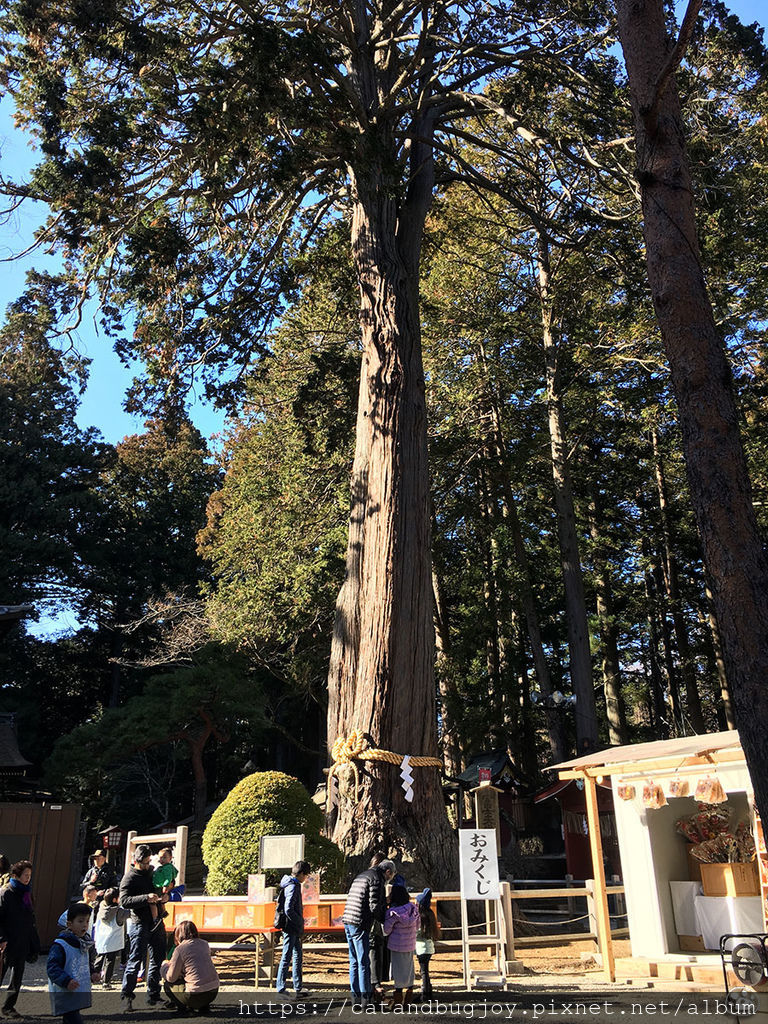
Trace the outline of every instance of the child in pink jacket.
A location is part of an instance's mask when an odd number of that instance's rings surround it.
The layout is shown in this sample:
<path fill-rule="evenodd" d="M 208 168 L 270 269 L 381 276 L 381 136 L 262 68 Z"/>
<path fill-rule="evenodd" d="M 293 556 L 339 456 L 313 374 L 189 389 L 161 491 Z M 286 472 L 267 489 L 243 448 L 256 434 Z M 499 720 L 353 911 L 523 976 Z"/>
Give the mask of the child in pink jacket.
<path fill-rule="evenodd" d="M 388 946 L 391 956 L 391 969 L 394 986 L 394 994 L 389 1006 L 400 1005 L 410 1002 L 414 981 L 414 954 L 416 943 L 416 934 L 419 928 L 420 916 L 417 907 L 411 903 L 409 895 L 404 886 L 394 885 L 391 891 L 388 909 L 385 916 L 383 931 L 388 937 Z"/>

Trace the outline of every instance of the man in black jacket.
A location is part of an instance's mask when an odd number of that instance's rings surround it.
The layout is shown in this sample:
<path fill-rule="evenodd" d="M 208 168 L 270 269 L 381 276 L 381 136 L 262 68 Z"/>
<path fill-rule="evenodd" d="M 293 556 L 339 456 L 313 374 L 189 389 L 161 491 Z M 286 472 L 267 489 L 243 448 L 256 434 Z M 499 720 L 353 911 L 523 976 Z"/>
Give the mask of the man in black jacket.
<path fill-rule="evenodd" d="M 350 986 L 354 1002 L 368 1001 L 371 993 L 370 949 L 370 931 L 373 920 L 383 921 L 386 909 L 386 883 L 393 878 L 396 870 L 393 861 L 384 860 L 377 866 L 363 871 L 354 880 L 348 892 L 343 921 L 349 949 L 350 965 Z"/>
<path fill-rule="evenodd" d="M 91 855 L 92 865 L 84 875 L 80 885 L 81 890 L 87 885 L 91 884 L 100 892 L 118 885 L 118 879 L 114 870 L 107 860 L 103 850 L 97 850 Z"/>
<path fill-rule="evenodd" d="M 165 929 L 160 915 L 165 898 L 155 891 L 152 883 L 151 848 L 142 844 L 135 848 L 132 866 L 123 877 L 119 891 L 119 905 L 132 913 L 128 928 L 130 944 L 128 959 L 123 976 L 121 998 L 125 1001 L 124 1012 L 132 1012 L 134 992 L 139 971 L 149 949 L 149 966 L 146 978 L 148 1005 L 156 1005 L 161 1001 L 160 986 L 160 966 L 166 955 L 166 940 Z"/>

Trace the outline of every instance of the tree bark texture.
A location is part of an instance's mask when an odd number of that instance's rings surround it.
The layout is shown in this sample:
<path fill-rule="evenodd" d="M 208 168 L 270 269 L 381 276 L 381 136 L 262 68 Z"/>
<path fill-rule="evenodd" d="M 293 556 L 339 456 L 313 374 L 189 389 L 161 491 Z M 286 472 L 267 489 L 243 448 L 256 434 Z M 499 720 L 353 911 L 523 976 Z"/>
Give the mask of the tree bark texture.
<path fill-rule="evenodd" d="M 575 708 L 577 755 L 598 749 L 598 725 L 592 675 L 590 637 L 573 497 L 573 493 L 559 381 L 557 344 L 553 330 L 550 263 L 546 239 L 540 235 L 537 257 L 546 375 L 547 405 L 556 511 L 565 596 L 571 679 L 576 700 Z"/>
<path fill-rule="evenodd" d="M 736 721 L 754 787 L 757 807 L 764 821 L 768 812 L 768 719 L 755 711 L 765 707 L 768 676 L 768 560 L 754 512 L 747 466 L 740 436 L 730 370 L 725 347 L 717 332 L 701 265 L 690 176 L 687 164 L 679 97 L 672 77 L 657 100 L 655 87 L 671 50 L 661 0 L 618 0 L 619 31 L 627 68 L 635 124 L 649 284 L 668 359 L 678 409 L 688 481 L 712 591 L 728 678 L 731 685 Z"/>
<path fill-rule="evenodd" d="M 363 355 L 361 371 L 346 575 L 337 603 L 329 673 L 328 744 L 358 728 L 368 736 L 371 745 L 403 755 L 438 755 L 434 673 L 435 657 L 431 563 L 425 394 L 418 307 L 418 232 L 398 230 L 403 215 L 385 182 L 372 176 L 366 182 L 357 181 L 352 230 L 353 256 L 359 280 Z M 414 862 L 438 885 L 453 877 L 456 852 L 443 801 L 438 769 L 414 768 L 414 802 L 406 803 L 398 766 L 369 761 L 360 767 L 359 792 L 351 782 L 351 769 L 342 769 L 339 806 L 332 837 L 348 855 L 366 856 L 379 847 L 399 849 L 404 860 Z"/>

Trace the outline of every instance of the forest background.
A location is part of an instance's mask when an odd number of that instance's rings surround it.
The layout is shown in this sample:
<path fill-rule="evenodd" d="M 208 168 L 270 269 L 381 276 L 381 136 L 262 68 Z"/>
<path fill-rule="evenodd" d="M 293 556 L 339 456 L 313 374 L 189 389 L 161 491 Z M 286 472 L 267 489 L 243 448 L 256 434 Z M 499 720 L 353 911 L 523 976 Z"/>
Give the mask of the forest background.
<path fill-rule="evenodd" d="M 65 269 L 30 253 L 33 270 L 11 298 L 1 336 L 0 426 L 4 473 L 0 488 L 0 600 L 33 604 L 44 625 L 13 629 L 0 651 L 0 710 L 17 712 L 21 747 L 55 797 L 83 802 L 94 825 L 119 820 L 141 828 L 194 813 L 197 823 L 247 770 L 286 769 L 314 789 L 324 766 L 328 664 L 335 597 L 343 580 L 360 351 L 356 284 L 348 252 L 349 223 L 341 213 L 287 260 L 280 303 L 263 323 L 231 322 L 232 338 L 249 331 L 257 341 L 247 358 L 206 378 L 173 377 L 160 332 L 138 319 L 128 302 L 83 309 L 99 326 L 98 340 L 78 324 L 80 294 Z M 598 114 L 562 83 L 534 79 L 516 84 L 554 137 L 582 119 L 603 138 L 623 139 L 612 182 L 582 166 L 558 167 L 541 150 L 500 134 L 480 156 L 466 156 L 496 188 L 482 193 L 460 181 L 440 187 L 429 216 L 420 282 L 429 428 L 439 729 L 447 771 L 455 775 L 480 749 L 507 748 L 533 787 L 547 764 L 576 751 L 572 637 L 582 631 L 603 744 L 732 727 L 728 685 L 686 482 L 668 371 L 647 290 L 637 197 L 632 178 L 631 111 L 615 40 L 607 36 L 600 80 L 579 87 L 598 90 Z M 760 524 L 768 522 L 766 467 L 766 57 L 760 28 L 746 28 L 719 3 L 706 3 L 679 74 L 704 261 L 719 330 L 728 345 Z M 118 439 L 110 420 L 122 398 L 107 385 L 113 370 L 89 366 L 89 353 L 116 340 L 119 353 L 138 376 L 125 401 L 143 427 Z M 84 423 L 81 397 L 102 395 L 103 421 Z M 221 410 L 221 430 L 211 438 L 206 402 Z M 13 250 L 22 212 L 14 208 L 6 223 Z M 3 148 L 0 169 L 6 181 L 19 173 Z M 180 331 L 171 295 L 164 330 Z"/>

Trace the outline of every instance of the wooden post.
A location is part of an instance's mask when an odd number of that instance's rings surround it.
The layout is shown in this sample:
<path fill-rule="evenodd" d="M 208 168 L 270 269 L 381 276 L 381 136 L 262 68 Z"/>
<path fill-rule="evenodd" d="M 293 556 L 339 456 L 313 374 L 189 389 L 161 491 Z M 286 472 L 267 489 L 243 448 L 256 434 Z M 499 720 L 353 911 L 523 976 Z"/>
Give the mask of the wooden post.
<path fill-rule="evenodd" d="M 598 952 L 600 948 L 595 899 L 595 880 L 590 878 L 585 880 L 584 884 L 586 891 L 586 900 L 588 923 L 588 933 L 594 936 L 595 945 Z"/>
<path fill-rule="evenodd" d="M 567 909 L 569 920 L 575 916 L 575 900 L 571 897 L 567 897 Z M 566 872 L 565 879 L 566 888 L 571 888 L 573 885 L 573 875 Z"/>
<path fill-rule="evenodd" d="M 504 924 L 505 972 L 507 976 L 518 973 L 515 951 L 513 912 L 511 894 L 511 885 L 507 880 L 500 883 L 503 924 Z"/>
<path fill-rule="evenodd" d="M 188 843 L 188 826 L 179 826 L 176 835 L 176 841 L 174 853 L 175 865 L 178 870 L 178 876 L 175 884 L 181 885 L 185 883 L 186 866 Z"/>
<path fill-rule="evenodd" d="M 137 832 L 134 830 L 128 832 L 127 836 L 125 858 L 124 873 L 127 873 L 132 863 L 133 857 L 133 850 Z"/>
<path fill-rule="evenodd" d="M 617 917 L 622 917 L 626 916 L 626 907 L 624 893 L 618 893 L 614 895 L 614 901 L 615 913 Z M 622 882 L 621 876 L 614 874 L 611 877 L 612 886 L 620 886 Z"/>
<path fill-rule="evenodd" d="M 503 791 L 488 782 L 484 782 L 471 790 L 474 798 L 475 820 L 475 827 L 485 829 L 495 829 L 496 833 L 497 851 L 501 851 L 500 817 L 499 806 L 499 794 Z"/>
<path fill-rule="evenodd" d="M 615 978 L 615 965 L 610 928 L 610 920 L 608 907 L 601 835 L 600 830 L 596 783 L 595 778 L 584 773 L 584 787 L 590 844 L 595 884 L 595 911 L 598 938 L 603 970 L 608 981 L 613 982 Z"/>
<path fill-rule="evenodd" d="M 460 900 L 461 908 L 462 940 L 462 955 L 463 977 L 465 991 L 470 989 L 470 970 L 469 947 L 469 928 L 467 908 L 467 901 L 462 896 Z"/>
<path fill-rule="evenodd" d="M 495 923 L 495 904 L 490 901 L 485 901 L 485 925 L 486 935 L 491 936 L 497 935 L 498 930 Z M 489 957 L 498 952 L 498 946 L 490 945 L 486 947 L 486 953 Z"/>

